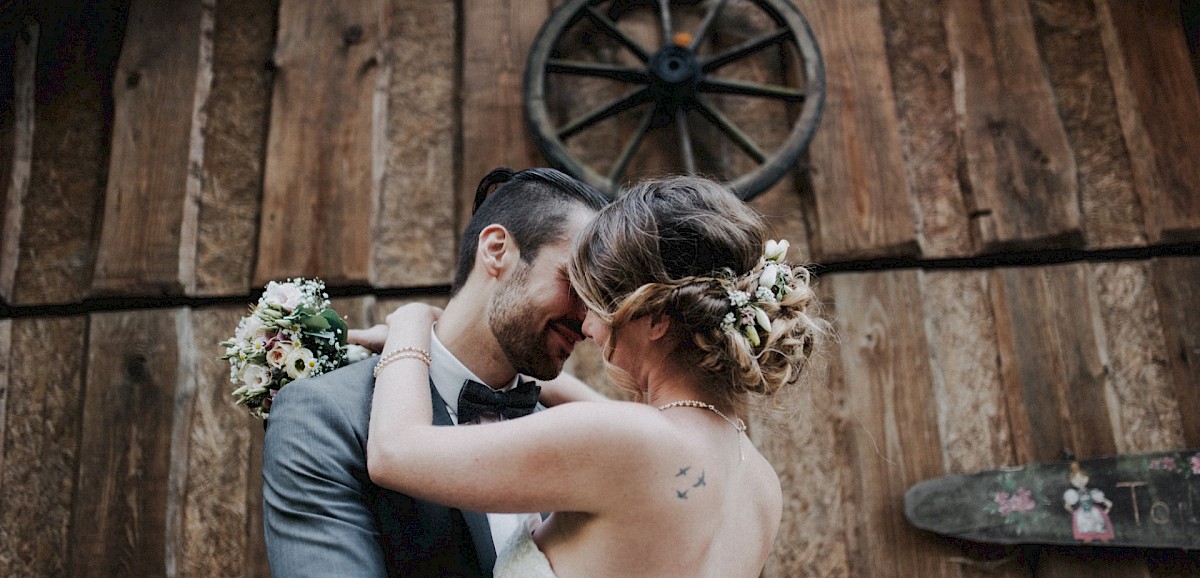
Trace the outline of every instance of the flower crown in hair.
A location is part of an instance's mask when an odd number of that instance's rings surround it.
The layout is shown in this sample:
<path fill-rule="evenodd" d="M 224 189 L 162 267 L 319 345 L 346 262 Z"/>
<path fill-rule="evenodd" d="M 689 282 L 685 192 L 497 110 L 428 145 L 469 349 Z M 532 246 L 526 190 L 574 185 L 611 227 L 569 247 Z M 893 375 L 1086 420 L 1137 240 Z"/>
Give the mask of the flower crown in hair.
<path fill-rule="evenodd" d="M 755 348 L 761 344 L 759 329 L 769 334 L 771 327 L 771 320 L 761 305 L 777 303 L 790 292 L 790 284 L 793 278 L 792 270 L 783 260 L 789 247 L 788 240 L 770 240 L 765 244 L 764 253 L 757 267 L 745 275 L 750 276 L 761 270 L 758 274 L 757 284 L 753 294 L 728 287 L 727 293 L 732 309 L 726 314 L 721 324 L 721 330 L 728 332 L 737 332 L 746 337 Z"/>

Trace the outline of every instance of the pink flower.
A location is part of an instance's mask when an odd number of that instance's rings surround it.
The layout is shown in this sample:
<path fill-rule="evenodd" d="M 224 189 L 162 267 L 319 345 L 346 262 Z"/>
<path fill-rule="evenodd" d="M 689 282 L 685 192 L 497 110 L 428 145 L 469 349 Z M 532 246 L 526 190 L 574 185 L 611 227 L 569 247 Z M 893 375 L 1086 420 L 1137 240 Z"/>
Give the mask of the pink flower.
<path fill-rule="evenodd" d="M 1200 475 L 1200 454 L 1196 454 L 1191 457 L 1191 469 L 1192 473 Z"/>

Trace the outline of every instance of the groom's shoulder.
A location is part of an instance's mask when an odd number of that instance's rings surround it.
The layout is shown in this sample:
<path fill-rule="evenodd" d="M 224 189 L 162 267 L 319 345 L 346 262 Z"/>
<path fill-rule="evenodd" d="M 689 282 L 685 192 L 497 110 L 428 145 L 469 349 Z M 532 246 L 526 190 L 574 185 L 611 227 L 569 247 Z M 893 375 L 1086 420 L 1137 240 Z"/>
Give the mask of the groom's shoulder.
<path fill-rule="evenodd" d="M 281 410 L 287 412 L 290 406 L 307 406 L 313 404 L 324 406 L 358 407 L 365 403 L 369 403 L 373 388 L 374 379 L 372 374 L 377 357 L 372 357 L 318 376 L 296 380 L 281 388 L 272 405 L 272 415 Z"/>

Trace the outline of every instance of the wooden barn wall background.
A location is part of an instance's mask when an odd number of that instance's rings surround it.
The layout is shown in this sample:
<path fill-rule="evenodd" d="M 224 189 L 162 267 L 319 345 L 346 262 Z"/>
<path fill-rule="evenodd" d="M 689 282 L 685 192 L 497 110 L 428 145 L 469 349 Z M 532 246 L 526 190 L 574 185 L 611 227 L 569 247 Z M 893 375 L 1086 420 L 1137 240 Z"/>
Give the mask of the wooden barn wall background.
<path fill-rule="evenodd" d="M 267 576 L 262 540 L 259 467 L 262 427 L 232 405 L 218 347 L 266 280 L 300 275 L 325 278 L 353 326 L 370 324 L 407 298 L 445 302 L 458 230 L 475 183 L 490 167 L 544 165 L 523 123 L 520 85 L 529 44 L 556 1 L 549 0 L 135 0 L 4 3 L 0 56 L 0 240 L 0 576 Z M 1045 549 L 1037 553 L 948 542 L 912 529 L 902 517 L 902 495 L 913 483 L 947 474 L 1080 456 L 1200 447 L 1200 104 L 1196 0 L 793 0 L 814 29 L 826 62 L 829 99 L 804 167 L 754 202 L 801 257 L 824 266 L 819 284 L 840 334 L 815 385 L 795 393 L 796 416 L 777 428 L 755 423 L 754 436 L 779 469 L 787 497 L 783 527 L 765 576 L 1082 576 L 1194 576 L 1196 556 L 1178 552 Z M 576 371 L 604 387 L 594 346 L 571 361 Z"/>

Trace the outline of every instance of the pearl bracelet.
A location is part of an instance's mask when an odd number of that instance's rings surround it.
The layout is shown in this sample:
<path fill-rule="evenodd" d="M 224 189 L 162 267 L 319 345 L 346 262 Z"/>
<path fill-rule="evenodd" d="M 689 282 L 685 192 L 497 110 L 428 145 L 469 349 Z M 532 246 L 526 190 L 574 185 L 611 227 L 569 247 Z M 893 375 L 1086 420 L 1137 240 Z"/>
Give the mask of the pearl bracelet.
<path fill-rule="evenodd" d="M 394 361 L 401 359 L 415 359 L 419 360 L 429 367 L 431 363 L 430 353 L 424 349 L 413 347 L 404 347 L 393 351 L 383 356 L 375 366 L 373 374 L 376 379 L 383 369 Z"/>

